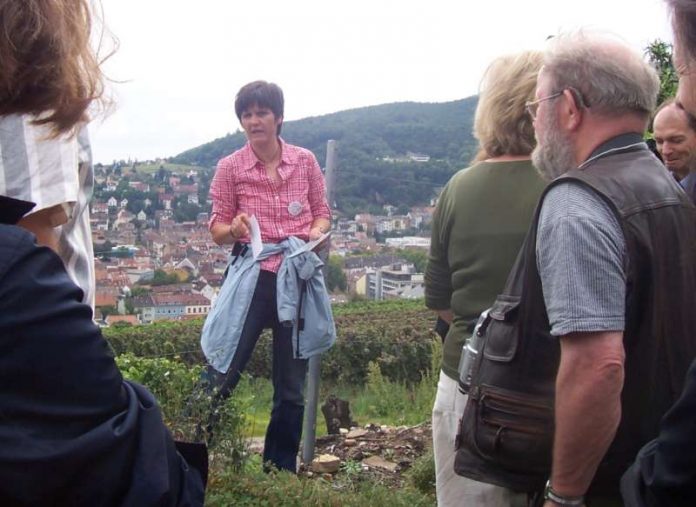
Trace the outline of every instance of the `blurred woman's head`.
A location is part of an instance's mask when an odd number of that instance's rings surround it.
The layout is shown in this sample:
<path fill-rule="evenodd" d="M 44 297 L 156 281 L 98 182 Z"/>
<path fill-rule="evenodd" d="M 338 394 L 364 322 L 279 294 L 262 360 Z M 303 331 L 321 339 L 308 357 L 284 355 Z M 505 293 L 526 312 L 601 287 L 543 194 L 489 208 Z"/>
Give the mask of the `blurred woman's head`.
<path fill-rule="evenodd" d="M 532 121 L 525 109 L 525 103 L 534 99 L 537 77 L 542 65 L 543 53 L 536 51 L 526 51 L 521 53 L 499 57 L 490 64 L 482 80 L 479 95 L 479 99 L 474 122 L 474 135 L 479 142 L 480 151 L 475 160 L 482 160 L 506 155 L 515 156 L 523 156 L 530 155 L 536 144 Z"/>
<path fill-rule="evenodd" d="M 17 114 L 31 114 L 37 116 L 37 123 L 50 125 L 55 134 L 73 131 L 77 124 L 87 120 L 87 109 L 93 100 L 101 98 L 103 93 L 103 79 L 96 56 L 90 44 L 92 18 L 89 0 L 0 0 L 0 115 Z"/>

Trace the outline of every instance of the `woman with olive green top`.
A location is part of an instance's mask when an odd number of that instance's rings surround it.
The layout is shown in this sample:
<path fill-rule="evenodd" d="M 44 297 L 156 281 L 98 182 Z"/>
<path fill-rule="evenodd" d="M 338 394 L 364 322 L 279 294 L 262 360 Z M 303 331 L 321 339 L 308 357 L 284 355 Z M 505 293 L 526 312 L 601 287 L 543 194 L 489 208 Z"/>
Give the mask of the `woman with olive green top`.
<path fill-rule="evenodd" d="M 536 203 L 545 185 L 530 162 L 530 156 L 535 144 L 533 126 L 525 111 L 525 102 L 533 98 L 541 57 L 536 51 L 496 59 L 487 71 L 479 98 L 474 128 L 481 150 L 474 165 L 455 174 L 441 193 L 433 219 L 430 255 L 425 277 L 426 305 L 451 324 L 444 345 L 443 362 L 433 414 L 433 444 L 435 456 L 437 497 L 439 506 L 462 505 L 511 506 L 526 500 L 526 496 L 519 498 L 503 488 L 478 482 L 455 475 L 453 468 L 457 423 L 462 414 L 466 400 L 457 387 L 459 357 L 465 340 L 471 333 L 470 324 L 477 319 L 480 313 L 491 305 L 503 286 L 529 227 Z"/>

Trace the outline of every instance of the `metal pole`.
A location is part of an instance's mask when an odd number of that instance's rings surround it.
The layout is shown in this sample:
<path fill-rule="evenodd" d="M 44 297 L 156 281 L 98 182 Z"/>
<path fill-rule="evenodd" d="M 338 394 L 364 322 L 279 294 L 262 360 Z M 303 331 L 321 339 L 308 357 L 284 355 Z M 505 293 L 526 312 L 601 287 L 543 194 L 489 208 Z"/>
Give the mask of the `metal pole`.
<path fill-rule="evenodd" d="M 319 354 L 309 358 L 308 365 L 306 399 L 303 426 L 303 436 L 302 461 L 306 464 L 310 464 L 314 457 L 316 436 L 316 426 L 319 391 L 321 356 Z M 326 190 L 327 200 L 330 206 L 333 206 L 334 175 L 335 167 L 335 141 L 330 139 L 327 143 L 327 151 L 325 171 Z M 330 245 L 326 248 L 327 262 Z M 324 267 L 324 273 L 326 276 L 326 267 Z"/>

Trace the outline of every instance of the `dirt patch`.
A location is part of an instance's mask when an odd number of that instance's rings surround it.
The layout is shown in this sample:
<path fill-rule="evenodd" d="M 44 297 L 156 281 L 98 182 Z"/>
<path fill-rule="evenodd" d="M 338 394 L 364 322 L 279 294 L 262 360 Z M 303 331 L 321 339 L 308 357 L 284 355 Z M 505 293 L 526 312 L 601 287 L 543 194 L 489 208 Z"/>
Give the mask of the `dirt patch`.
<path fill-rule="evenodd" d="M 411 427 L 393 427 L 370 424 L 360 428 L 352 428 L 347 434 L 344 430 L 341 435 L 328 435 L 317 438 L 315 456 L 326 454 L 335 456 L 341 460 L 339 471 L 335 474 L 316 473 L 309 464 L 302 464 L 299 474 L 311 478 L 318 477 L 334 480 L 346 475 L 354 476 L 379 482 L 389 487 L 400 488 L 405 480 L 403 473 L 411 468 L 415 460 L 427 452 L 431 447 L 431 427 L 429 422 Z"/>

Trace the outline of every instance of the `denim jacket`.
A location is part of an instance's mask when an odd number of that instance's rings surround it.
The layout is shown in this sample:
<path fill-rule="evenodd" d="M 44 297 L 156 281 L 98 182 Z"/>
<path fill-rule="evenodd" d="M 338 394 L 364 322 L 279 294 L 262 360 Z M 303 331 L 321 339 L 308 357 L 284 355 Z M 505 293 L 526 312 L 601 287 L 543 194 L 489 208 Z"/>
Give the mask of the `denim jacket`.
<path fill-rule="evenodd" d="M 282 252 L 285 256 L 277 275 L 277 305 L 279 321 L 293 323 L 293 349 L 295 357 L 304 359 L 328 350 L 334 343 L 336 336 L 335 326 L 321 268 L 324 264 L 314 252 L 296 252 L 306 243 L 295 237 L 291 237 L 277 244 L 265 244 L 261 254 L 254 260 L 250 250 L 236 258 L 231 258 L 226 271 L 226 277 L 216 301 L 204 324 L 201 337 L 201 346 L 208 363 L 219 372 L 226 373 L 236 350 L 256 286 L 260 270 L 260 261 Z"/>

